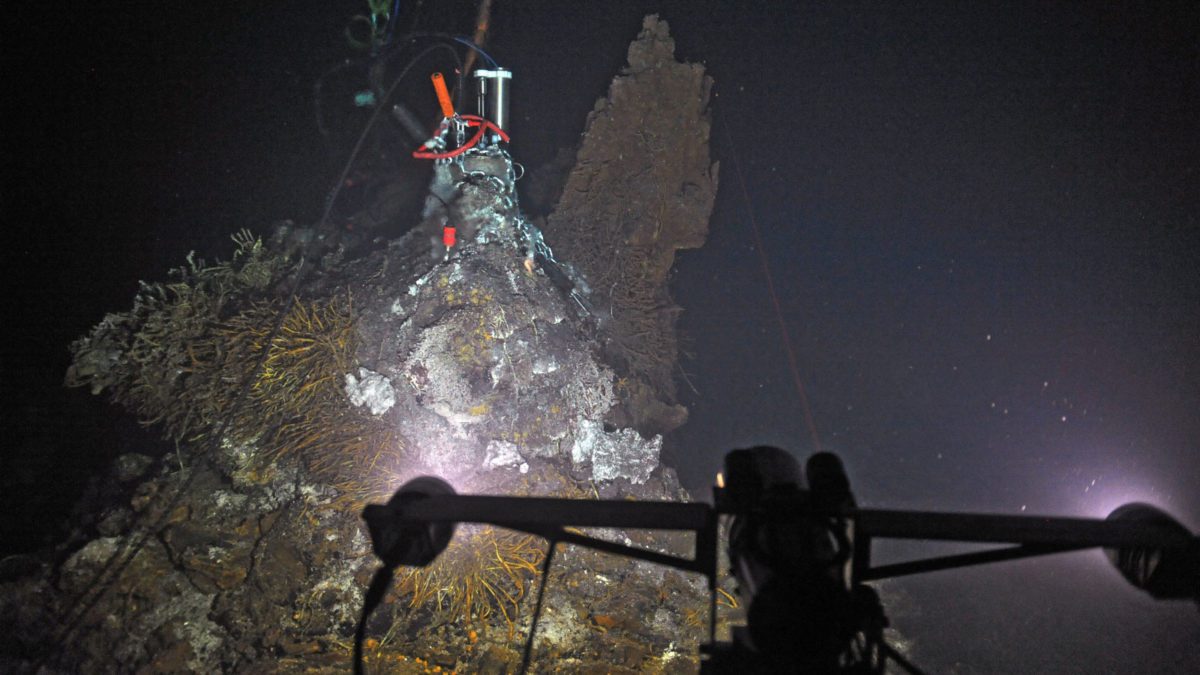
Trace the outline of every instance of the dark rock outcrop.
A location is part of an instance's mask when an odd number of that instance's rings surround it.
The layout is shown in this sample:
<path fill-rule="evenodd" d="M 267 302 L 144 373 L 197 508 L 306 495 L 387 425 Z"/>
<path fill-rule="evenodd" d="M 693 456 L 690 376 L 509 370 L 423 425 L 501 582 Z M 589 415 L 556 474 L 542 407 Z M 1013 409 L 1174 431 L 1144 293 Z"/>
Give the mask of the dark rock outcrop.
<path fill-rule="evenodd" d="M 546 233 L 562 256 L 577 266 L 588 280 L 601 319 L 605 354 L 623 380 L 621 395 L 623 422 L 645 433 L 667 433 L 684 423 L 687 411 L 674 400 L 678 349 L 675 325 L 680 310 L 671 299 L 666 282 L 677 250 L 703 246 L 717 186 L 718 166 L 710 160 L 708 100 L 712 82 L 701 65 L 676 62 L 667 24 L 653 16 L 645 18 L 642 32 L 628 50 L 628 65 L 590 114 L 575 166 L 566 180 L 557 206 L 548 219 Z"/>
<path fill-rule="evenodd" d="M 436 172 L 453 197 L 428 209 L 425 223 L 387 245 L 357 257 L 310 229 L 290 227 L 268 243 L 241 233 L 233 261 L 209 266 L 191 259 L 168 284 L 145 284 L 130 312 L 111 314 L 75 347 L 68 383 L 104 393 L 175 440 L 179 451 L 163 458 L 123 455 L 93 505 L 93 525 L 38 561 L 19 560 L 0 584 L 0 671 L 41 666 L 49 672 L 342 672 L 373 560 L 359 512 L 366 501 L 382 501 L 409 478 L 435 473 L 466 493 L 687 500 L 672 471 L 659 463 L 661 434 L 681 424 L 687 412 L 673 401 L 674 316 L 665 282 L 676 249 L 702 244 L 716 179 L 707 154 L 707 81 L 700 67 L 675 63 L 665 24 L 651 18 L 630 51 L 630 66 L 592 115 L 578 161 L 549 225 L 558 265 L 518 209 L 511 164 L 499 147 L 483 150 Z M 511 672 L 530 622 L 531 596 L 544 542 L 483 527 L 463 527 L 448 551 L 427 569 L 405 572 L 369 626 L 368 659 L 393 671 Z M 702 582 L 661 568 L 564 546 L 555 558 L 534 659 L 578 672 L 692 672 L 707 623 Z M 688 556 L 692 545 L 683 535 L 609 531 L 593 534 Z M 430 236 L 452 220 L 462 239 L 448 256 Z"/>

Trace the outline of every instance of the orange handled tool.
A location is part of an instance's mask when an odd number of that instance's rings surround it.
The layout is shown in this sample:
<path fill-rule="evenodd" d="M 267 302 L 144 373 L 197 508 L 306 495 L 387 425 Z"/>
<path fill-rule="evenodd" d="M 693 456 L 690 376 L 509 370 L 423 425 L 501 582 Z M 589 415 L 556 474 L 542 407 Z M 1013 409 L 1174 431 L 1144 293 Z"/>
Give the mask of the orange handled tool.
<path fill-rule="evenodd" d="M 442 113 L 444 117 L 449 118 L 454 117 L 455 113 L 448 89 L 444 80 L 443 75 L 439 72 L 434 72 L 431 77 Z"/>

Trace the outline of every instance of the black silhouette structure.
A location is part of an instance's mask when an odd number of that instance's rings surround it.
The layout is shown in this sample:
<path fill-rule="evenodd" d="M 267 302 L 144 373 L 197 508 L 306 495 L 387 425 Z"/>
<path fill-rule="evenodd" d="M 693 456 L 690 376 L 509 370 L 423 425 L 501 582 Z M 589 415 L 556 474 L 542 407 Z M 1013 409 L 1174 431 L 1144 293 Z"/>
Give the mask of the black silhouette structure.
<path fill-rule="evenodd" d="M 714 490 L 714 504 L 560 499 L 458 495 L 442 480 L 423 476 L 404 485 L 387 504 L 369 504 L 363 512 L 375 551 L 383 564 L 371 582 L 356 637 L 355 669 L 361 672 L 361 646 L 367 617 L 384 595 L 397 565 L 423 566 L 433 561 L 449 542 L 458 522 L 488 523 L 538 535 L 551 542 L 543 567 L 543 589 L 556 544 L 569 543 L 706 575 L 712 597 L 709 643 L 703 647 L 702 673 L 883 673 L 889 660 L 912 674 L 922 671 L 882 640 L 888 622 L 877 594 L 866 581 L 1098 547 L 1102 547 L 1127 581 L 1156 598 L 1200 601 L 1200 539 L 1162 511 L 1145 504 L 1122 505 L 1105 520 L 906 511 L 858 508 L 840 458 L 826 451 L 809 457 L 804 472 L 790 454 L 778 448 L 763 446 L 729 452 Z M 715 609 L 720 517 L 731 516 L 727 546 L 740 593 L 749 606 L 747 626 L 735 629 L 732 643 L 715 641 Z M 566 526 L 687 530 L 696 533 L 695 555 L 691 560 L 602 540 L 565 530 Z M 872 566 L 872 542 L 884 538 L 998 543 L 1002 546 L 984 551 Z M 527 668 L 541 604 L 541 594 L 524 653 Z"/>

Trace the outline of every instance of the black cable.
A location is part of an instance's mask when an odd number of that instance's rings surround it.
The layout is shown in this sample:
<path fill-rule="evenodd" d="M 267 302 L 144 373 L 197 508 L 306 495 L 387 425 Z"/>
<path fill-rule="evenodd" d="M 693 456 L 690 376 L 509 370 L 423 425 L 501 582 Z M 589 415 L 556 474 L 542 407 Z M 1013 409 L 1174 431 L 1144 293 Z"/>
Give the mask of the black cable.
<path fill-rule="evenodd" d="M 370 132 L 378 121 L 386 107 L 386 103 L 394 95 L 400 84 L 417 64 L 426 56 L 437 50 L 446 50 L 453 56 L 461 71 L 462 62 L 457 52 L 449 45 L 444 42 L 429 46 L 414 56 L 378 100 L 374 111 L 366 124 L 355 145 L 344 168 L 327 200 L 325 211 L 320 222 L 321 227 L 326 224 L 338 196 L 361 151 Z"/>
<path fill-rule="evenodd" d="M 159 534 L 173 511 L 199 472 L 194 469 L 174 493 L 160 517 L 121 551 L 116 552 L 107 560 L 88 587 L 71 605 L 71 610 L 60 621 L 64 626 L 53 640 L 53 644 L 64 644 L 69 642 L 87 614 L 105 597 L 115 582 L 145 545 L 150 536 Z M 301 251 L 293 282 L 287 294 L 287 300 L 277 315 L 254 367 L 243 381 L 225 417 L 220 420 L 210 436 L 209 453 L 200 457 L 215 455 L 224 434 L 231 426 L 253 384 L 258 378 L 272 345 L 295 301 L 296 293 L 307 273 L 306 265 L 311 247 L 318 237 L 310 237 Z M 316 229 L 326 226 L 334 203 L 362 148 L 368 135 L 379 118 L 385 101 L 392 95 L 411 70 L 427 55 L 439 49 L 450 50 L 458 61 L 458 54 L 448 44 L 440 43 L 426 48 L 413 57 L 393 82 L 360 135 L 326 204 Z M 49 658 L 45 656 L 35 664 L 32 672 L 38 672 Z M 90 593 L 92 599 L 83 602 Z"/>
<path fill-rule="evenodd" d="M 66 625 L 54 640 L 54 644 L 63 644 L 70 640 L 88 613 L 105 597 L 112 586 L 144 546 L 151 534 L 158 535 L 199 472 L 194 466 L 191 472 L 175 492 L 157 520 L 122 550 L 114 553 L 106 562 L 83 594 L 72 605 L 75 609 L 73 618 L 63 621 Z M 250 373 L 242 383 L 225 417 L 220 420 L 210 436 L 209 450 L 212 455 L 219 450 L 219 445 L 224 434 L 230 427 L 253 383 L 257 378 L 269 353 L 270 348 L 294 302 L 294 295 L 306 273 L 305 264 L 307 249 L 315 238 L 311 238 L 306 244 L 295 272 L 296 276 L 288 295 L 288 300 L 277 316 L 264 347 Z M 44 658 L 32 671 L 37 673 L 45 662 Z M 83 603 L 83 599 L 94 591 L 91 599 Z"/>
<path fill-rule="evenodd" d="M 461 44 L 456 36 L 450 34 L 429 32 L 411 32 L 391 45 L 373 59 L 372 67 L 386 67 L 388 62 L 397 54 L 401 52 L 400 45 L 410 46 L 416 39 L 433 39 L 442 40 L 441 46 L 450 50 L 455 62 L 460 86 L 463 76 L 462 70 L 463 66 L 463 59 L 449 43 Z M 456 100 L 456 105 L 461 102 Z"/>
<path fill-rule="evenodd" d="M 385 99 L 390 97 L 380 88 L 376 86 L 371 71 L 376 68 L 385 68 L 388 62 L 397 54 L 401 52 L 400 45 L 410 46 L 416 38 L 434 38 L 448 41 L 441 44 L 448 49 L 456 64 L 457 88 L 455 105 L 461 107 L 461 94 L 463 87 L 462 58 L 448 42 L 460 42 L 450 34 L 412 32 L 386 46 L 383 52 L 373 57 L 347 58 L 324 71 L 316 80 L 313 87 L 313 101 L 314 115 L 318 131 L 324 139 L 330 136 L 326 123 L 322 101 L 326 80 L 337 73 L 355 67 L 362 67 L 368 71 L 368 86 L 380 99 L 376 105 L 382 106 Z M 409 63 L 420 59 L 426 52 L 422 52 Z M 403 79 L 403 72 L 396 80 Z"/>
<path fill-rule="evenodd" d="M 527 673 L 531 660 L 533 643 L 542 608 L 549 572 L 550 566 L 557 542 L 557 539 L 550 539 L 547 554 L 543 562 L 535 608 L 531 623 L 530 631 L 524 646 L 522 664 L 519 672 L 523 675 Z"/>
<path fill-rule="evenodd" d="M 376 571 L 365 594 L 363 607 L 356 630 L 353 648 L 353 671 L 355 675 L 364 675 L 363 658 L 362 649 L 365 636 L 367 622 L 371 614 L 384 598 L 393 578 L 393 569 L 385 564 Z"/>

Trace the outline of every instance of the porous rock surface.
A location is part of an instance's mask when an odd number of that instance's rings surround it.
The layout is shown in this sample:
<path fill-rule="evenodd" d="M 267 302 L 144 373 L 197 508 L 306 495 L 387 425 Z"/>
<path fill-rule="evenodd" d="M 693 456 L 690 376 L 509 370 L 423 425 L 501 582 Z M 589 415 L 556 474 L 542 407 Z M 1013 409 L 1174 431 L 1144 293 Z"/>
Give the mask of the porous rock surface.
<path fill-rule="evenodd" d="M 364 256 L 349 259 L 334 245 L 304 276 L 296 292 L 303 298 L 350 298 L 353 306 L 353 360 L 336 381 L 335 403 L 396 438 L 394 451 L 358 471 L 387 476 L 392 490 L 416 475 L 437 474 L 463 492 L 664 500 L 688 499 L 671 470 L 658 464 L 661 436 L 645 433 L 619 370 L 630 364 L 610 362 L 602 322 L 543 273 L 529 267 L 514 190 L 503 181 L 463 181 L 448 210 L 431 213 L 426 224 Z M 187 443 L 164 457 L 122 456 L 81 507 L 77 531 L 70 540 L 41 556 L 0 564 L 0 669 L 48 672 L 344 672 L 363 592 L 375 564 L 355 500 L 347 498 L 348 485 L 331 481 L 302 453 L 277 452 L 264 459 L 265 440 L 228 438 L 210 426 L 208 441 Z M 569 546 L 556 554 L 534 651 L 534 672 L 693 672 L 708 623 L 702 579 Z M 414 606 L 396 589 L 369 625 L 368 666 L 384 672 L 513 672 L 530 625 L 533 592 L 518 595 L 512 617 L 453 617 L 426 605 Z M 643 35 L 630 51 L 631 73 L 657 82 L 661 107 L 675 111 L 670 72 L 681 73 L 688 103 L 702 114 L 708 86 L 699 68 L 675 63 L 664 24 L 648 19 Z M 713 184 L 675 180 L 700 166 L 689 150 L 682 170 L 669 169 L 656 223 L 683 204 L 693 230 L 672 224 L 656 247 L 669 254 L 653 274 L 661 286 L 675 248 L 702 242 Z M 77 351 L 75 383 L 101 392 L 118 387 L 140 319 L 131 314 L 96 333 Z M 280 260 L 250 286 L 261 300 L 281 301 L 300 270 L 285 243 L 252 258 Z M 692 555 L 689 537 L 659 533 L 607 531 L 591 534 L 678 555 Z M 446 258 L 429 239 L 450 212 L 481 224 Z M 621 220 L 611 203 L 597 197 L 562 206 L 563 219 L 588 207 Z M 632 241 L 624 238 L 591 245 L 620 250 Z M 612 107 L 621 110 L 620 88 L 614 84 Z M 649 164 L 671 160 L 659 152 Z M 709 175 L 705 148 L 702 175 Z"/>

